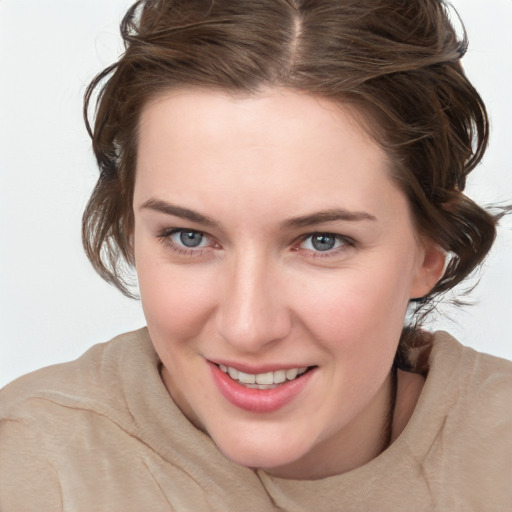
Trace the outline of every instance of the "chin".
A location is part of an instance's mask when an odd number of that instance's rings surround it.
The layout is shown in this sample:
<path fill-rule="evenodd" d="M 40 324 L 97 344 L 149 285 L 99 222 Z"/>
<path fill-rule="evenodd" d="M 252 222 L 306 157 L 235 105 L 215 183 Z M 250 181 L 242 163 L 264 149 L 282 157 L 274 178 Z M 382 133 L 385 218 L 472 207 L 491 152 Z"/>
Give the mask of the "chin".
<path fill-rule="evenodd" d="M 304 443 L 295 442 L 285 435 L 272 437 L 260 433 L 249 436 L 233 437 L 226 439 L 216 439 L 213 435 L 212 437 L 217 446 L 226 457 L 238 465 L 254 469 L 264 469 L 269 470 L 290 464 L 298 460 L 305 455 L 305 450 Z"/>
<path fill-rule="evenodd" d="M 300 455 L 272 451 L 254 453 L 246 452 L 242 453 L 238 452 L 234 453 L 227 451 L 221 450 L 226 457 L 236 464 L 245 467 L 252 469 L 264 469 L 270 473 L 278 468 L 292 464 L 300 458 Z"/>

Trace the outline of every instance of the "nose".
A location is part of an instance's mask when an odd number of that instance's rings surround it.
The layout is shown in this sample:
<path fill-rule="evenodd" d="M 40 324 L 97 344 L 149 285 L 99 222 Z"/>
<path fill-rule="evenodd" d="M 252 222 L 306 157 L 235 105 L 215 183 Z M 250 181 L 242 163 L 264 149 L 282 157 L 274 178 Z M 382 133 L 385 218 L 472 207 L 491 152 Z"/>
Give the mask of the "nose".
<path fill-rule="evenodd" d="M 265 258 L 256 256 L 244 255 L 225 268 L 222 277 L 224 282 L 223 291 L 218 310 L 218 329 L 220 334 L 233 348 L 242 353 L 256 353 L 286 337 L 290 331 L 291 325 L 291 317 L 286 301 L 279 269 Z"/>

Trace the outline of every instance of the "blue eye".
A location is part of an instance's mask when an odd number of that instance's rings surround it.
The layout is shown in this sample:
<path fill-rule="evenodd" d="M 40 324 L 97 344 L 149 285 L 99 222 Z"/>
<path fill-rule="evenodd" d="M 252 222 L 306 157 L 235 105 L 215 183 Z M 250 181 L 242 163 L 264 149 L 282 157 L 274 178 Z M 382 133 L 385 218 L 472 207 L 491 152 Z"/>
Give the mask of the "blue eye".
<path fill-rule="evenodd" d="M 156 234 L 157 239 L 168 249 L 175 253 L 178 257 L 182 258 L 205 257 L 213 254 L 212 251 L 221 248 L 215 239 L 208 234 L 203 232 L 187 228 L 165 228 Z"/>
<path fill-rule="evenodd" d="M 330 235 L 326 234 L 319 234 L 317 235 L 313 235 L 311 239 L 312 246 L 319 251 L 323 251 L 330 250 L 334 248 L 336 243 L 336 238 Z"/>
<path fill-rule="evenodd" d="M 207 240 L 203 233 L 191 230 L 177 230 L 171 234 L 170 238 L 176 245 L 181 246 L 188 248 L 195 248 L 202 247 L 207 245 Z"/>
<path fill-rule="evenodd" d="M 334 234 L 330 233 L 314 233 L 305 238 L 304 238 L 301 244 L 301 248 L 317 252 L 326 252 L 335 249 L 339 248 L 341 246 L 349 244 L 344 238 L 339 235 Z"/>

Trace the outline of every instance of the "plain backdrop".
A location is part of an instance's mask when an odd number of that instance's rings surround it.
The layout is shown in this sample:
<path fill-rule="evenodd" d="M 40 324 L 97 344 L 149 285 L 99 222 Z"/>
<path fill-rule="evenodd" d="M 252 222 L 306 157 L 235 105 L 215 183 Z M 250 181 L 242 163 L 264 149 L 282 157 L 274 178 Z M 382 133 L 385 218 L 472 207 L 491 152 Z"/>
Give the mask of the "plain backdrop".
<path fill-rule="evenodd" d="M 86 85 L 94 75 L 113 61 L 122 50 L 118 30 L 119 21 L 131 0 L 0 0 L 0 387 L 16 377 L 40 367 L 76 358 L 92 345 L 145 324 L 139 303 L 125 298 L 115 289 L 96 276 L 82 252 L 80 236 L 81 214 L 97 176 L 97 171 L 81 116 L 81 104 Z M 512 116 L 510 85 L 512 81 L 512 0 L 453 0 L 469 32 L 470 48 L 464 62 L 467 73 L 487 103 L 492 123 L 491 143 L 483 164 L 475 171 L 468 188 L 469 195 L 481 203 L 512 202 L 511 146 Z M 507 323 L 512 314 L 512 220 L 506 219 L 500 229 L 498 241 L 481 272 L 479 285 L 470 297 L 476 304 L 463 310 L 442 308 L 429 328 L 449 330 L 463 342 L 477 349 L 512 359 L 512 340 Z"/>

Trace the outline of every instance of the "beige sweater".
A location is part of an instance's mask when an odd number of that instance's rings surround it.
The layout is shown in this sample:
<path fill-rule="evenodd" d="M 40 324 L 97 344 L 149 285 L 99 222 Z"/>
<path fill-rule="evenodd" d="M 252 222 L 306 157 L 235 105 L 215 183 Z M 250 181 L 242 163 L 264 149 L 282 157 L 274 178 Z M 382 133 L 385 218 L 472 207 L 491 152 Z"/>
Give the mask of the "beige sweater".
<path fill-rule="evenodd" d="M 180 511 L 258 512 L 275 511 L 379 511 L 512 511 L 512 363 L 479 353 L 463 346 L 445 333 L 436 333 L 427 380 L 412 418 L 400 437 L 376 459 L 354 471 L 318 481 L 296 481 L 280 479 L 236 465 L 222 455 L 208 436 L 194 428 L 175 406 L 160 379 L 157 360 L 146 330 L 142 329 L 94 347 L 76 361 L 43 369 L 14 381 L 0 392 L 0 506 L 1 512 L 102 511 Z"/>

